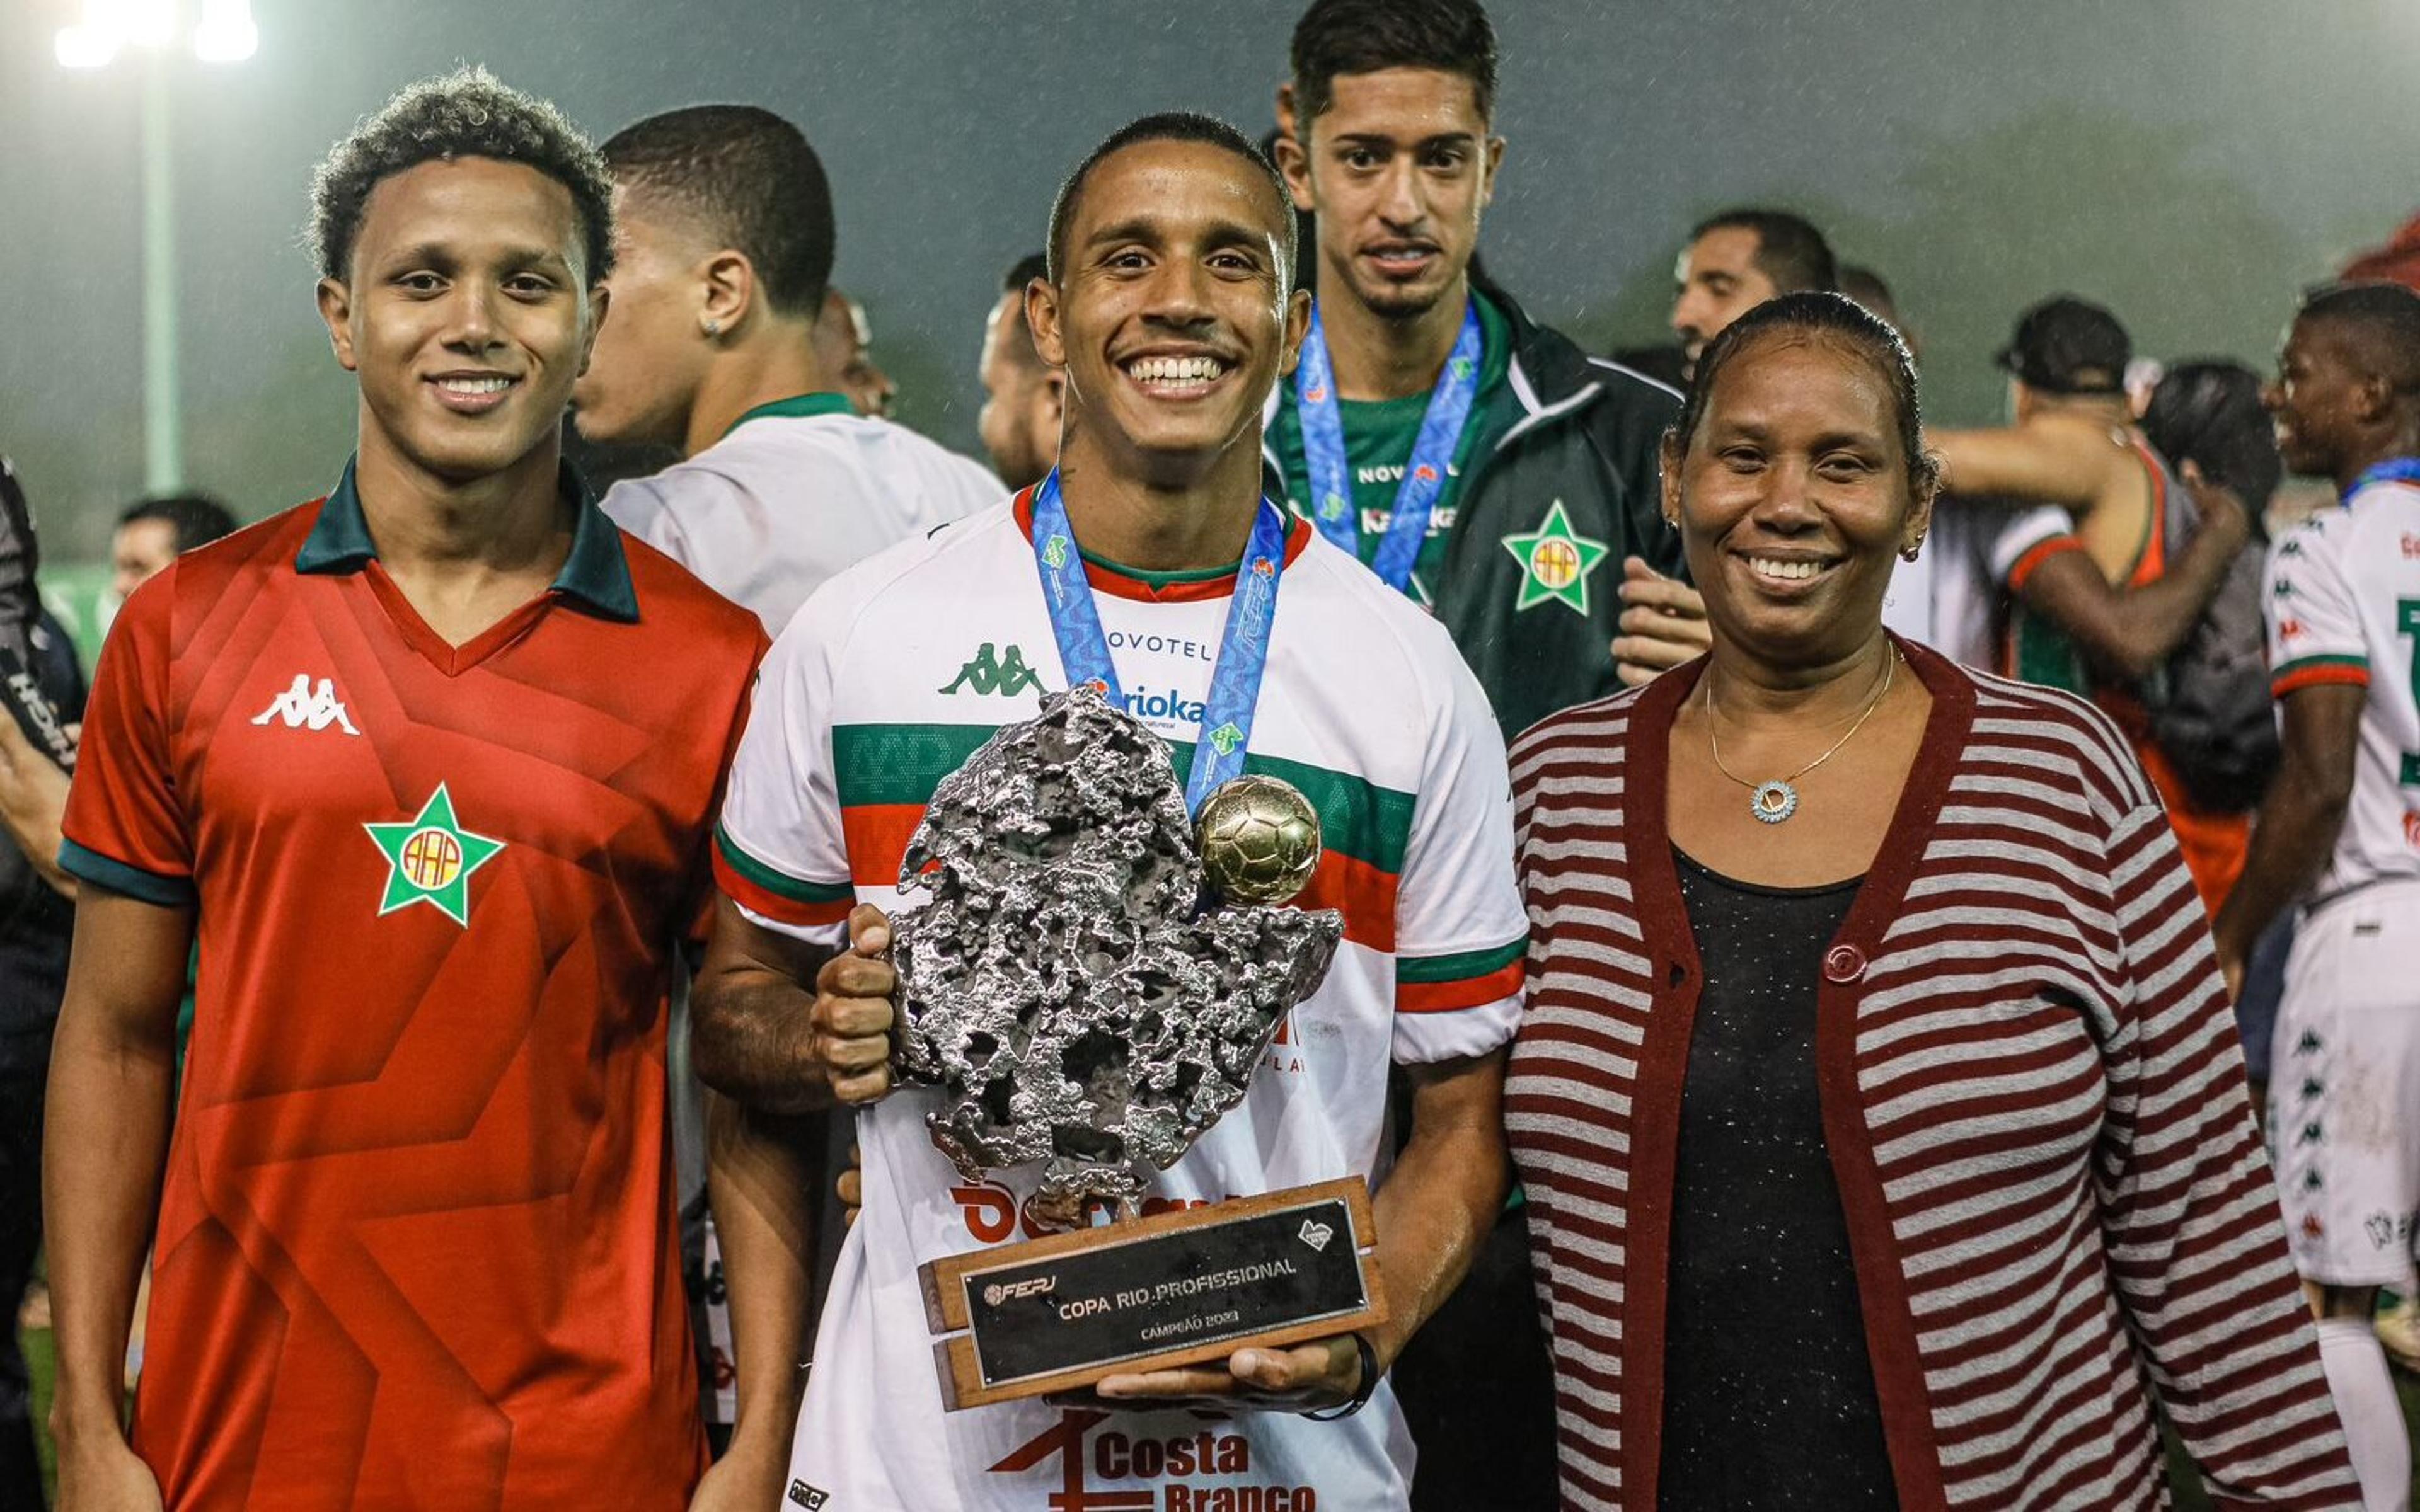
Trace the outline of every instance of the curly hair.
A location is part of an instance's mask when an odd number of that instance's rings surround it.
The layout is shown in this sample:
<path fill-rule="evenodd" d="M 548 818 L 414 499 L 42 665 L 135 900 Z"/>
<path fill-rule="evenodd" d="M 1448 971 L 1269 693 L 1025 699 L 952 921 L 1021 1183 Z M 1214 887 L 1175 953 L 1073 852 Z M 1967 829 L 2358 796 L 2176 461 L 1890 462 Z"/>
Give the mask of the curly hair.
<path fill-rule="evenodd" d="M 589 282 L 602 281 L 613 265 L 612 183 L 602 156 L 556 106 L 504 85 L 481 66 L 409 85 L 334 147 L 314 173 L 308 240 L 323 277 L 344 279 L 369 196 L 379 182 L 427 162 L 475 157 L 521 163 L 559 182 L 569 193 L 582 221 Z"/>

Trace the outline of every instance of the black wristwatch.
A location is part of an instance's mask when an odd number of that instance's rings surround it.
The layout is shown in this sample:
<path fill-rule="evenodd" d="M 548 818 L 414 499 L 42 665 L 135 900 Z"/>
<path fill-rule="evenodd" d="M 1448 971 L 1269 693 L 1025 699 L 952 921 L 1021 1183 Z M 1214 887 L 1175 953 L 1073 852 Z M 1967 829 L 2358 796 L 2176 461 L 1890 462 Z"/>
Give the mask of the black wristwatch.
<path fill-rule="evenodd" d="M 1374 1347 L 1363 1333 L 1357 1331 L 1351 1335 L 1357 1350 L 1360 1368 L 1360 1378 L 1357 1390 L 1350 1399 L 1334 1407 L 1299 1413 L 1308 1421 L 1326 1422 L 1336 1421 L 1352 1416 L 1365 1406 L 1374 1394 L 1381 1373 Z"/>

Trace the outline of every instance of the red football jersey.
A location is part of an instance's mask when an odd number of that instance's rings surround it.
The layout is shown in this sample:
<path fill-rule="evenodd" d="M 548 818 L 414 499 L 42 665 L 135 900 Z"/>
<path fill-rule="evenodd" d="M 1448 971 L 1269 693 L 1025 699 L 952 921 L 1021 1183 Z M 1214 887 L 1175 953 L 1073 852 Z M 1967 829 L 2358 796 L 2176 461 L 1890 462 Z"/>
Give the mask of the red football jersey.
<path fill-rule="evenodd" d="M 196 1015 L 162 1203 L 134 1442 L 175 1508 L 679 1508 L 706 1461 L 670 1190 L 664 1007 L 673 953 L 709 895 L 706 840 L 764 640 L 758 623 L 583 502 L 567 563 L 550 592 L 460 648 L 429 630 L 378 563 L 349 471 L 335 493 L 184 557 L 129 600 L 100 658 L 61 860 L 89 884 L 198 911 Z"/>

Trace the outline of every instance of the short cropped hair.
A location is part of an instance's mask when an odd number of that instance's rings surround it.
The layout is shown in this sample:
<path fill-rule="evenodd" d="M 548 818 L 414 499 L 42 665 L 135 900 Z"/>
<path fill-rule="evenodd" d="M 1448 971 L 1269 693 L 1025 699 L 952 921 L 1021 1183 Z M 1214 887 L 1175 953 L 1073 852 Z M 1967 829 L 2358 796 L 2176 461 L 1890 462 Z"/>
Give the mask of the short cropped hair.
<path fill-rule="evenodd" d="M 1018 335 L 1010 338 L 1010 359 L 1022 368 L 1039 370 L 1046 367 L 1032 338 L 1030 327 L 1021 312 L 1022 292 L 1036 279 L 1048 279 L 1048 260 L 1046 254 L 1037 252 L 1024 255 L 1009 268 L 1002 280 L 1001 294 L 1018 298 L 1018 312 L 1011 316 Z"/>
<path fill-rule="evenodd" d="M 1696 365 L 1681 415 L 1667 438 L 1685 454 L 1704 416 L 1712 392 L 1721 373 L 1743 350 L 1766 336 L 1788 331 L 1835 341 L 1857 354 L 1884 377 L 1892 397 L 1895 426 L 1906 458 L 1910 486 L 1920 494 L 1937 486 L 1940 474 L 1939 460 L 1923 449 L 1920 401 L 1913 356 L 1900 333 L 1875 314 L 1843 295 L 1830 291 L 1798 291 L 1760 303 L 1714 337 Z"/>
<path fill-rule="evenodd" d="M 1293 290 L 1298 250 L 1291 195 L 1277 169 L 1248 137 L 1231 124 L 1210 116 L 1187 112 L 1165 112 L 1140 117 L 1113 132 L 1082 160 L 1061 184 L 1051 209 L 1047 238 L 1047 276 L 1055 285 L 1064 276 L 1067 238 L 1087 179 L 1102 162 L 1125 147 L 1157 141 L 1204 144 L 1222 149 L 1251 165 L 1265 179 L 1278 209 L 1281 257 L 1279 270 L 1281 292 Z"/>
<path fill-rule="evenodd" d="M 1837 291 L 1840 283 L 1836 256 L 1823 234 L 1807 220 L 1791 211 L 1756 208 L 1738 208 L 1723 211 L 1699 223 L 1690 233 L 1691 243 L 1718 229 L 1745 229 L 1757 235 L 1759 246 L 1753 261 L 1780 295 L 1805 291 Z"/>
<path fill-rule="evenodd" d="M 2141 418 L 2141 428 L 2155 449 L 2176 468 L 2191 462 L 2211 481 L 2234 490 L 2245 504 L 2256 528 L 2283 478 L 2283 463 L 2275 442 L 2273 424 L 2262 402 L 2262 379 L 2251 368 L 2227 359 L 2195 359 L 2173 363 L 2158 381 Z"/>
<path fill-rule="evenodd" d="M 1315 0 L 1298 21 L 1292 37 L 1290 57 L 1296 131 L 1307 145 L 1310 120 L 1333 105 L 1335 77 L 1400 68 L 1427 69 L 1459 75 L 1470 81 L 1481 117 L 1491 119 L 1499 67 L 1497 39 L 1484 8 L 1475 0 Z"/>
<path fill-rule="evenodd" d="M 820 310 L 835 257 L 834 212 L 829 179 L 819 158 L 796 126 L 769 111 L 751 105 L 709 104 L 683 108 L 647 117 L 617 132 L 604 144 L 603 154 L 615 179 L 626 188 L 678 208 L 716 242 L 748 257 L 771 306 L 787 315 L 812 317 Z"/>
<path fill-rule="evenodd" d="M 2298 314 L 2298 321 L 2325 321 L 2352 332 L 2362 377 L 2381 378 L 2399 395 L 2420 394 L 2420 294 L 2397 283 L 2367 282 L 2326 285 L 2308 294 Z"/>
<path fill-rule="evenodd" d="M 380 182 L 427 162 L 483 158 L 523 164 L 564 185 L 581 220 L 589 282 L 600 282 L 613 268 L 612 188 L 602 157 L 564 114 L 553 105 L 506 86 L 482 68 L 474 67 L 409 85 L 334 147 L 314 174 L 308 241 L 323 276 L 343 281 L 370 194 Z"/>
<path fill-rule="evenodd" d="M 180 555 L 229 534 L 238 528 L 238 521 L 225 504 L 208 493 L 195 492 L 148 497 L 132 503 L 121 512 L 116 523 L 118 529 L 147 521 L 163 521 L 171 527 L 177 554 Z"/>
<path fill-rule="evenodd" d="M 1036 278 L 1048 279 L 1048 255 L 1039 252 L 1025 255 L 1010 267 L 1003 278 L 1001 288 L 1002 294 L 1020 293 Z"/>

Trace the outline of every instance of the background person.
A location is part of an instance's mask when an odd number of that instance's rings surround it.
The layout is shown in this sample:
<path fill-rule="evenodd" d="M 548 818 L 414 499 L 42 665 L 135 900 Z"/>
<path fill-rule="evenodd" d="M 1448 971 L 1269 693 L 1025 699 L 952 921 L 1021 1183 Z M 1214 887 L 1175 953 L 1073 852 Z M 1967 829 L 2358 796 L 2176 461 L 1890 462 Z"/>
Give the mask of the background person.
<path fill-rule="evenodd" d="M 2242 879 L 2215 923 L 2220 962 L 2238 983 L 2256 939 L 2288 906 L 2301 909 L 2273 1042 L 2270 1133 L 2296 1263 L 2311 1293 L 2329 1376 L 2370 1508 L 2407 1506 L 2412 1474 L 2409 1439 L 2371 1319 L 2380 1287 L 2410 1287 L 2420 1215 L 2420 802 L 2412 792 L 2420 729 L 2411 648 L 2420 617 L 2420 295 L 2397 284 L 2330 287 L 2307 300 L 2291 329 L 2268 398 L 2287 467 L 2331 482 L 2340 498 L 2279 538 L 2267 568 L 2271 677 L 2280 708 L 2284 760 L 2259 813 Z"/>
<path fill-rule="evenodd" d="M 2139 424 L 2147 440 L 2178 470 L 2190 468 L 2238 502 L 2253 538 L 2265 553 L 2268 533 L 2262 525 L 2285 475 L 2273 422 L 2263 404 L 2261 377 L 2242 363 L 2221 359 L 2192 359 L 2168 365 L 2151 393 Z M 2293 926 L 2289 910 L 2266 930 L 2247 957 L 2245 980 L 2236 994 L 2236 1015 L 2256 1111 L 2264 1107 L 2270 1071 L 2273 1031 Z M 2085 575 L 2098 586 L 2098 574 Z"/>
<path fill-rule="evenodd" d="M 621 481 L 602 500 L 603 513 L 755 615 L 769 636 L 829 578 L 876 552 L 998 500 L 1001 486 L 978 465 L 875 414 L 830 387 L 852 379 L 816 332 L 838 295 L 827 287 L 837 239 L 828 178 L 818 155 L 792 123 L 754 105 L 706 104 L 658 114 L 618 131 L 601 148 L 616 185 L 618 258 L 607 285 L 615 308 L 574 395 L 578 425 L 591 441 L 678 446 L 682 457 L 653 476 Z M 792 1286 L 800 1270 L 784 1252 L 763 1261 L 737 1252 L 725 1210 L 749 1192 L 708 1193 L 708 1140 L 734 1150 L 741 1141 L 707 1126 L 751 1116 L 737 1106 L 705 1098 L 690 1072 L 688 993 L 673 999 L 672 1090 L 684 1252 L 717 1429 L 769 1436 L 783 1460 L 801 1381 L 795 1367 L 812 1327 L 812 1287 Z M 760 1162 L 749 1186 L 802 1185 L 823 1193 L 846 1141 L 828 1119 L 787 1122 L 746 1145 Z M 752 1226 L 737 1241 L 770 1237 L 804 1257 L 836 1254 L 838 1224 L 828 1203 L 816 1222 L 784 1220 L 775 1234 Z M 752 1350 L 747 1381 L 733 1375 L 735 1335 L 771 1341 Z M 807 1264 L 810 1280 L 829 1275 L 829 1264 Z"/>
<path fill-rule="evenodd" d="M 863 306 L 838 287 L 826 290 L 813 331 L 822 374 L 821 391 L 844 393 L 861 417 L 888 419 L 896 397 L 896 384 L 877 364 L 869 350 L 874 334 Z"/>
<path fill-rule="evenodd" d="M 0 720 L 0 825 L 30 868 L 54 891 L 71 900 L 75 893 L 75 878 L 58 867 L 56 857 L 68 794 L 68 774 L 31 743 L 12 720 Z M 113 609 L 178 556 L 232 532 L 238 524 L 225 504 L 206 493 L 149 497 L 128 506 L 119 517 L 111 542 L 112 577 L 109 608 Z M 54 706 L 73 708 L 79 720 L 84 699 L 84 679 L 66 628 L 45 610 L 32 631 L 33 644 L 43 656 L 38 671 Z"/>
<path fill-rule="evenodd" d="M 120 605 L 145 581 L 180 555 L 235 532 L 239 523 L 225 502 L 205 492 L 147 497 L 130 505 L 119 515 L 111 538 L 112 595 Z"/>
<path fill-rule="evenodd" d="M 1492 23 L 1477 0 L 1317 0 L 1299 16 L 1278 103 L 1278 154 L 1297 210 L 1311 220 L 1318 295 L 1301 364 L 1272 398 L 1267 420 L 1268 492 L 1441 620 L 1476 672 L 1505 733 L 1617 686 L 1617 660 L 1694 656 L 1698 623 L 1643 602 L 1630 624 L 1616 591 L 1629 559 L 1676 608 L 1694 603 L 1687 586 L 1658 577 L 1680 570 L 1676 544 L 1654 517 L 1654 441 L 1678 406 L 1671 391 L 1626 368 L 1589 357 L 1472 270 L 1508 147 L 1497 132 L 1497 45 Z M 1517 1205 L 1504 1214 L 1471 1276 L 1410 1348 L 1396 1378 L 1423 1459 L 1414 1496 L 1426 1508 L 1551 1497 L 1550 1401 Z"/>
<path fill-rule="evenodd" d="M 1297 208 L 1314 216 L 1319 296 L 1315 355 L 1273 398 L 1266 422 L 1269 492 L 1374 566 L 1387 549 L 1388 581 L 1430 608 L 1453 635 L 1509 733 L 1545 713 L 1616 687 L 1617 575 L 1626 555 L 1668 569 L 1678 561 L 1652 516 L 1654 439 L 1678 403 L 1668 389 L 1585 353 L 1557 332 L 1533 323 L 1500 287 L 1476 287 L 1468 271 L 1507 147 L 1494 131 L 1497 55 L 1494 29 L 1477 0 L 1317 0 L 1298 19 L 1278 102 L 1279 159 Z M 1693 621 L 1678 620 L 1672 660 L 1694 653 Z M 1313 451 L 1325 475 L 1350 478 L 1342 489 L 1314 482 Z M 1324 362 L 1330 382 L 1309 381 Z M 1398 512 L 1407 522 L 1390 548 Z M 1684 603 L 1686 587 L 1664 585 Z"/>
<path fill-rule="evenodd" d="M 1820 230 L 1798 213 L 1770 208 L 1738 208 L 1718 212 L 1693 227 L 1675 273 L 1676 293 L 1668 322 L 1683 350 L 1683 379 L 1691 375 L 1707 344 L 1749 310 L 1772 299 L 1792 292 L 1837 289 L 1840 276 L 1833 250 Z"/>
<path fill-rule="evenodd" d="M 1685 385 L 1705 345 L 1748 310 L 1783 293 L 1836 288 L 1838 275 L 1834 253 L 1821 232 L 1807 219 L 1783 209 L 1743 208 L 1724 211 L 1697 224 L 1679 261 L 1670 326 L 1680 344 L 1681 382 Z M 1614 655 L 1622 665 L 1622 682 L 1634 686 L 1691 658 L 1707 644 L 1702 606 L 1693 592 L 1645 562 L 1626 562 L 1619 590 L 1623 606 Z M 1929 628 L 1930 563 L 1909 563 L 1911 583 L 1904 599 L 1916 628 Z"/>
<path fill-rule="evenodd" d="M 1042 361 L 1027 324 L 1024 310 L 1025 290 L 1037 279 L 1047 277 L 1047 255 L 1035 252 L 1018 259 L 1004 276 L 1001 295 L 986 318 L 978 369 L 986 397 L 978 417 L 978 431 L 994 471 L 1012 491 L 1020 491 L 1039 482 L 1056 462 L 1063 412 L 1063 374 Z"/>
<path fill-rule="evenodd" d="M 1554 1341 L 1566 1504 L 1686 1507 L 1978 1505 L 2016 1511 L 2141 1506 L 2164 1496 L 2158 1414 L 2164 1412 L 2221 1501 L 2235 1505 L 2343 1506 L 2351 1480 L 2231 1049 L 2224 994 L 2161 803 L 2106 719 L 2066 694 L 1974 676 L 1881 625 L 1893 558 L 1920 545 L 1939 477 L 1922 444 L 1913 363 L 1891 330 L 1845 298 L 1801 293 L 1760 306 L 1709 346 L 1664 458 L 1664 506 L 1684 538 L 1715 636 L 1707 660 L 1622 697 L 1556 716 L 1515 744 L 1516 840 L 1533 927 L 1528 1005 L 1507 1086 L 1507 1129 L 1531 1204 L 1541 1300 Z M 1744 1322 L 1740 1295 L 1792 1299 Z"/>
<path fill-rule="evenodd" d="M 2123 728 L 2166 805 L 2205 908 L 2214 914 L 2242 870 L 2249 814 L 2214 808 L 2195 797 L 2174 755 L 2155 740 L 2139 683 L 2166 661 L 2208 607 L 2251 534 L 2249 512 L 2223 490 L 2193 486 L 2171 467 L 2138 430 L 2122 378 L 2133 353 L 2131 338 L 2109 310 L 2062 295 L 2027 309 L 1997 360 L 2009 373 L 2012 425 L 1986 430 L 1933 430 L 1927 439 L 1945 465 L 1947 486 L 1962 492 L 2036 501 L 2041 506 L 2010 521 L 1993 540 L 1992 564 L 2009 593 L 2007 674 L 2092 698 Z"/>
<path fill-rule="evenodd" d="M 603 145 L 616 185 L 620 256 L 609 284 L 615 308 L 573 397 L 582 434 L 602 443 L 663 442 L 680 447 L 684 458 L 653 476 L 618 483 L 601 501 L 606 515 L 756 614 L 768 634 L 778 634 L 799 604 L 833 574 L 888 546 L 1000 500 L 1002 486 L 979 465 L 874 413 L 831 386 L 848 380 L 823 336 L 824 314 L 847 302 L 827 286 L 836 245 L 832 201 L 821 161 L 793 124 L 754 105 L 700 105 L 660 114 L 626 127 Z"/>
<path fill-rule="evenodd" d="M 23 792 L 65 797 L 66 773 L 21 730 L 14 708 L 23 708 L 42 731 L 45 719 L 71 725 L 82 718 L 86 686 L 70 640 L 39 605 L 37 584 L 39 557 L 30 508 L 8 458 L 0 456 L 0 643 L 33 680 L 37 702 L 10 688 L 11 709 L 0 709 L 0 815 L 9 822 L 0 841 L 0 1504 L 38 1509 L 42 1504 L 29 1371 L 18 1340 L 18 1317 L 41 1243 L 41 1127 L 54 1027 L 65 987 L 73 915 L 54 859 L 57 841 L 55 812 L 43 813 L 28 829 L 17 803 Z"/>

